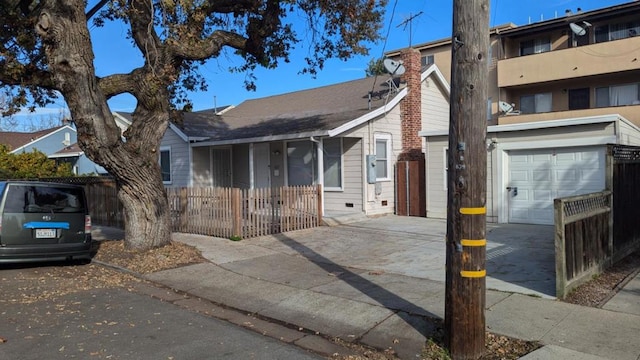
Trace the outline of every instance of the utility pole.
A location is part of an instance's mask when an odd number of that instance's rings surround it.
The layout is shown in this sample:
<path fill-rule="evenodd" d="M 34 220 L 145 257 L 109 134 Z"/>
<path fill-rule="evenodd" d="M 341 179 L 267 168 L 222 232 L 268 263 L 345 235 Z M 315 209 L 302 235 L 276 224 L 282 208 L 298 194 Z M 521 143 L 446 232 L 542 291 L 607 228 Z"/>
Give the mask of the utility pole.
<path fill-rule="evenodd" d="M 448 167 L 448 195 L 446 263 L 445 326 L 445 343 L 453 359 L 478 359 L 485 352 L 485 317 L 486 267 L 486 185 L 487 163 L 486 134 L 488 92 L 487 88 L 489 36 L 489 0 L 453 0 L 453 19 L 451 77 L 449 142 L 447 163 Z"/>

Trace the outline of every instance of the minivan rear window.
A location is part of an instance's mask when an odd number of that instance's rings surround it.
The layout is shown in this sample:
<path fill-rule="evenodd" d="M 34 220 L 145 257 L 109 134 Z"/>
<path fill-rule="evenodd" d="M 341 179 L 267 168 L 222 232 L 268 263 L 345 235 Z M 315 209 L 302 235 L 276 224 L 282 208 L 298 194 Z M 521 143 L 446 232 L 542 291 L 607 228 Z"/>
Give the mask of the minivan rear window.
<path fill-rule="evenodd" d="M 81 188 L 69 187 L 42 186 L 22 185 L 9 185 L 8 191 L 5 202 L 4 212 L 9 213 L 41 213 L 39 212 L 54 213 L 60 212 L 69 213 L 85 213 L 84 206 L 85 202 Z"/>

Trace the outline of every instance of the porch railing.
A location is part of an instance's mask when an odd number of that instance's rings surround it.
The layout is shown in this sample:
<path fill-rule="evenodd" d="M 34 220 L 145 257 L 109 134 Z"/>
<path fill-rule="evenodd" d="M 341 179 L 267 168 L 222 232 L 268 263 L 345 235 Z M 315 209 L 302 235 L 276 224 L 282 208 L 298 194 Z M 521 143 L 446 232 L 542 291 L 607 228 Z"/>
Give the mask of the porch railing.
<path fill-rule="evenodd" d="M 171 213 L 173 231 L 190 233 L 229 238 L 247 238 L 319 226 L 322 220 L 321 205 L 322 190 L 320 186 L 297 186 L 290 187 L 255 189 L 221 188 L 168 188 L 167 192 Z"/>

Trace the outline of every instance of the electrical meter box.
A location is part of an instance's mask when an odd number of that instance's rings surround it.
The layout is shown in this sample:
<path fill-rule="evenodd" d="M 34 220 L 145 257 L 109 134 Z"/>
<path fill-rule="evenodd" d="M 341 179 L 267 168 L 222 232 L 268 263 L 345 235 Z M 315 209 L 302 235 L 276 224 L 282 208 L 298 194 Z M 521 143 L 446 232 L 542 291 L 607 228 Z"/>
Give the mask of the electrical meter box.
<path fill-rule="evenodd" d="M 366 155 L 366 168 L 367 182 L 368 184 L 372 184 L 376 183 L 376 174 L 377 176 L 376 169 L 376 155 Z"/>

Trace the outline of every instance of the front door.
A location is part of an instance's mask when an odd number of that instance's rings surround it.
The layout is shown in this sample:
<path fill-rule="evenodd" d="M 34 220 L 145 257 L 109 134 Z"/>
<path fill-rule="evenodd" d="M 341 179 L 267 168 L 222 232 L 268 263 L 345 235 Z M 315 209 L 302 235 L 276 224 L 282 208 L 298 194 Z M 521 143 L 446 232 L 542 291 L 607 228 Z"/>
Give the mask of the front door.
<path fill-rule="evenodd" d="M 253 145 L 253 157 L 254 179 L 254 188 L 267 188 L 271 187 L 270 164 L 270 147 L 269 143 L 257 143 Z"/>

